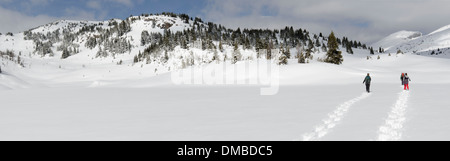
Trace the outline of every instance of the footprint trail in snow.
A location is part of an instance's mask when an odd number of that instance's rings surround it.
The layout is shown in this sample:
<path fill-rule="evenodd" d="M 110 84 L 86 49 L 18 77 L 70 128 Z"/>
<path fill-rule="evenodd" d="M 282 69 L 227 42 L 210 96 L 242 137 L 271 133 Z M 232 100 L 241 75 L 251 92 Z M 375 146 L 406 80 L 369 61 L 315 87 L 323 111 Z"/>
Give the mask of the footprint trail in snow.
<path fill-rule="evenodd" d="M 407 104 L 409 96 L 409 91 L 404 91 L 402 92 L 401 92 L 399 97 L 396 103 L 389 114 L 388 113 L 388 118 L 385 119 L 385 124 L 380 127 L 378 133 L 377 141 L 396 141 L 401 140 L 402 136 L 403 126 L 406 120 L 406 114 Z"/>
<path fill-rule="evenodd" d="M 349 110 L 352 105 L 370 96 L 370 93 L 363 93 L 362 95 L 346 102 L 337 107 L 332 113 L 329 113 L 327 118 L 323 119 L 323 123 L 319 125 L 314 128 L 313 132 L 304 134 L 303 137 L 303 141 L 315 141 L 319 140 L 330 132 L 336 125 L 340 123 L 345 116 L 345 115 Z"/>

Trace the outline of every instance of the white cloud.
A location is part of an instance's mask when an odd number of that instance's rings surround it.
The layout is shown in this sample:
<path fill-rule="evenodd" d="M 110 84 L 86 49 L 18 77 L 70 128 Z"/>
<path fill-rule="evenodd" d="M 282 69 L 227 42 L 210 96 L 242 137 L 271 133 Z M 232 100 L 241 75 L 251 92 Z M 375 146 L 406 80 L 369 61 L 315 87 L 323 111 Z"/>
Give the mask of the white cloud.
<path fill-rule="evenodd" d="M 37 7 L 46 7 L 55 0 L 23 0 L 25 1 L 20 1 L 20 3 L 17 3 L 21 5 L 23 11 L 26 12 L 31 12 Z M 17 9 L 18 8 L 14 9 L 17 10 Z"/>
<path fill-rule="evenodd" d="M 102 7 L 108 3 L 112 3 L 117 4 L 128 7 L 132 7 L 145 1 L 141 0 L 87 0 L 85 4 L 87 8 L 95 10 L 88 10 L 80 8 L 72 7 L 64 8 L 62 15 L 55 16 L 43 15 L 28 15 L 26 11 L 32 11 L 36 7 L 47 7 L 51 9 L 50 7 L 54 0 L 25 0 L 17 3 L 24 9 L 19 12 L 17 8 L 13 9 L 5 8 L 0 5 L 0 22 L 2 22 L 0 26 L 0 32 L 2 33 L 11 32 L 16 33 L 20 32 L 52 22 L 63 19 L 78 20 L 102 20 L 107 17 L 108 11 L 107 7 Z M 0 4 L 11 4 L 15 2 L 12 0 L 0 0 Z"/>
<path fill-rule="evenodd" d="M 94 9 L 101 9 L 101 2 L 97 0 L 90 0 L 86 3 L 87 7 Z"/>
<path fill-rule="evenodd" d="M 29 3 L 33 5 L 46 5 L 53 1 L 54 0 L 29 0 Z"/>
<path fill-rule="evenodd" d="M 62 16 L 63 19 L 80 20 L 96 20 L 96 17 L 94 12 L 91 12 L 83 10 L 76 8 L 67 8 L 64 10 L 65 14 L 63 18 Z"/>
<path fill-rule="evenodd" d="M 304 0 L 300 1 L 294 0 L 279 0 L 275 1 L 267 0 L 237 0 L 217 1 L 209 0 L 207 6 L 203 11 L 203 15 L 207 20 L 222 24 L 229 27 L 266 28 L 278 28 L 286 26 L 291 26 L 304 28 L 312 32 L 317 33 L 321 32 L 328 33 L 333 30 L 340 35 L 348 36 L 352 39 L 357 39 L 369 43 L 376 41 L 389 34 L 403 29 L 410 30 L 418 30 L 427 33 L 450 23 L 446 18 L 450 15 L 448 8 L 450 1 L 444 0 L 431 0 L 427 1 L 423 0 Z M 263 16 L 270 12 L 269 16 Z"/>
<path fill-rule="evenodd" d="M 16 33 L 26 31 L 26 30 L 50 23 L 55 21 L 63 19 L 74 20 L 96 20 L 96 17 L 94 13 L 79 9 L 75 8 L 67 8 L 64 10 L 64 14 L 59 17 L 44 15 L 30 16 L 17 11 L 12 10 L 4 8 L 0 6 L 0 23 L 1 21 L 0 30 L 1 33 L 11 32 Z M 100 12 L 100 15 L 103 15 L 103 12 Z"/>
<path fill-rule="evenodd" d="M 0 25 L 0 32 L 4 33 L 8 32 L 12 32 L 15 33 L 24 31 L 29 29 L 55 21 L 57 18 L 44 15 L 32 16 L 28 16 L 16 11 L 9 10 L 4 8 L 0 6 L 0 20 L 2 23 L 2 25 Z"/>
<path fill-rule="evenodd" d="M 106 1 L 110 1 L 125 5 L 129 7 L 132 7 L 134 4 L 133 0 L 108 0 Z"/>
<path fill-rule="evenodd" d="M 102 5 L 104 5 L 110 3 L 116 3 L 120 5 L 123 5 L 127 7 L 133 7 L 137 4 L 144 2 L 144 0 L 88 0 L 86 3 L 86 4 L 89 8 L 96 9 L 102 9 Z"/>

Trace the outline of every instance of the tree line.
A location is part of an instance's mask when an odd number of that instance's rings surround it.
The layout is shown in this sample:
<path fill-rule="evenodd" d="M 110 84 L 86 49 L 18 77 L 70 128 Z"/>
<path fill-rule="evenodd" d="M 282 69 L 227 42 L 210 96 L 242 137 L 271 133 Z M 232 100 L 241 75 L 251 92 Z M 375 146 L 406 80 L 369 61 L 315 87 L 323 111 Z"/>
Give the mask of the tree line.
<path fill-rule="evenodd" d="M 167 53 L 173 51 L 178 46 L 184 49 L 195 47 L 205 50 L 210 50 L 215 52 L 224 52 L 224 46 L 228 46 L 233 47 L 234 54 L 231 59 L 235 61 L 240 61 L 239 47 L 245 50 L 253 50 L 257 52 L 261 50 L 268 51 L 266 57 L 268 60 L 274 58 L 271 51 L 278 48 L 282 55 L 282 60 L 295 58 L 299 59 L 299 63 L 305 63 L 313 59 L 312 54 L 320 51 L 327 52 L 326 62 L 338 64 L 343 63 L 340 61 L 331 61 L 339 58 L 328 58 L 337 55 L 342 55 L 339 53 L 340 47 L 345 48 L 348 53 L 353 54 L 353 49 L 357 48 L 369 50 L 374 54 L 373 48 L 369 47 L 361 42 L 344 37 L 340 39 L 335 37 L 334 32 L 329 35 L 318 34 L 312 34 L 305 29 L 294 29 L 292 26 L 281 29 L 253 29 L 243 28 L 231 29 L 221 25 L 210 22 L 205 22 L 200 18 L 197 17 L 193 18 L 186 14 L 177 14 L 169 12 L 164 12 L 160 14 L 144 14 L 137 16 L 131 16 L 123 20 L 108 20 L 106 29 L 103 23 L 90 24 L 84 23 L 79 24 L 75 23 L 70 23 L 67 27 L 50 32 L 45 33 L 37 32 L 31 30 L 24 32 L 24 40 L 34 40 L 34 53 L 44 56 L 48 54 L 54 56 L 53 46 L 58 43 L 57 50 L 62 53 L 62 59 L 65 59 L 80 52 L 80 45 L 84 45 L 87 48 L 91 50 L 97 49 L 96 57 L 103 57 L 112 56 L 119 54 L 130 53 L 134 47 L 145 47 L 145 50 L 139 52 L 135 57 L 134 62 L 149 61 L 153 58 L 159 57 L 163 60 L 168 59 Z M 156 20 L 152 19 L 151 16 L 165 16 L 179 19 L 190 27 L 181 31 L 174 31 L 170 30 L 170 24 L 164 24 L 161 26 L 156 26 Z M 131 25 L 137 21 L 148 21 L 153 23 L 151 27 L 142 31 L 140 37 L 132 37 L 127 34 L 132 30 Z M 82 35 L 88 35 L 85 41 L 81 44 L 73 43 L 78 42 Z M 157 27 L 163 29 L 164 33 L 154 32 L 150 32 Z M 135 39 L 139 39 L 140 44 L 133 44 L 129 41 Z M 291 54 L 290 49 L 297 49 L 297 54 Z"/>

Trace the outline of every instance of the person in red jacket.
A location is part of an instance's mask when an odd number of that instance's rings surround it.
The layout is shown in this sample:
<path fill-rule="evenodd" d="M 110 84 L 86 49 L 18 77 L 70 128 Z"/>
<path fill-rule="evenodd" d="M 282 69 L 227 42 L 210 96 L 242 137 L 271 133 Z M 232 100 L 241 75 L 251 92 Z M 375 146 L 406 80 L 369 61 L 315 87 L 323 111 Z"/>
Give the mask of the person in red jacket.
<path fill-rule="evenodd" d="M 409 90 L 409 81 L 411 81 L 411 79 L 409 77 L 407 73 L 405 73 L 405 76 L 403 78 L 404 90 Z"/>

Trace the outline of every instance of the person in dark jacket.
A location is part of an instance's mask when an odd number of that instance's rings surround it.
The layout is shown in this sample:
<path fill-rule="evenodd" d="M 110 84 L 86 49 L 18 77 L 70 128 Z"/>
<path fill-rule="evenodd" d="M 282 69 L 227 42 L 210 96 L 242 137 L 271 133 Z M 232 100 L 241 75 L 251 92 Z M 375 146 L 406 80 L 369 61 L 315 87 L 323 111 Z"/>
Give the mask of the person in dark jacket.
<path fill-rule="evenodd" d="M 364 85 L 364 82 L 366 86 L 366 90 L 369 94 L 370 93 L 370 89 L 371 79 L 370 74 L 368 73 L 363 82 Z"/>
<path fill-rule="evenodd" d="M 405 76 L 405 73 L 402 73 L 401 76 L 400 80 L 401 80 L 402 85 L 404 85 L 403 81 Z"/>
<path fill-rule="evenodd" d="M 407 73 L 405 73 L 405 76 L 403 78 L 404 90 L 409 90 L 409 81 L 411 81 L 411 79 L 409 77 Z"/>

